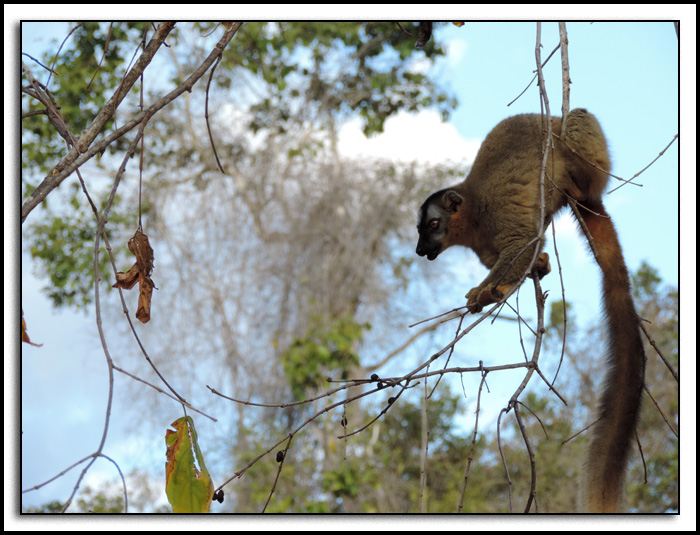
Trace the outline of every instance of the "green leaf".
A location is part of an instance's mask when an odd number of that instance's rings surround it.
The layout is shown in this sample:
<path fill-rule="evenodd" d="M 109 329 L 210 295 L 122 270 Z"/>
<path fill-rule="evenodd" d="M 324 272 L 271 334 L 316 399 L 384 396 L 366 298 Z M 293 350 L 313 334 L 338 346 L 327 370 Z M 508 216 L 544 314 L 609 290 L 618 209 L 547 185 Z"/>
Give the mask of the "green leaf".
<path fill-rule="evenodd" d="M 211 504 L 214 490 L 213 483 L 206 468 L 203 457 L 197 442 L 197 436 L 192 418 L 188 416 L 178 419 L 170 425 L 176 430 L 167 429 L 165 437 L 166 445 L 166 493 L 174 513 L 208 513 Z"/>

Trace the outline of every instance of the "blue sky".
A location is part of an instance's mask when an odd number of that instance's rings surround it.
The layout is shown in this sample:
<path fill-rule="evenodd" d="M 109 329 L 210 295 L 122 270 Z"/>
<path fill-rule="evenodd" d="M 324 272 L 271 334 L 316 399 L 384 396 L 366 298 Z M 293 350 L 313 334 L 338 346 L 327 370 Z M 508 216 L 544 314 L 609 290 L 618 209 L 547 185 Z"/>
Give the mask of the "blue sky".
<path fill-rule="evenodd" d="M 671 22 L 612 23 L 587 21 L 567 24 L 571 70 L 571 107 L 586 107 L 599 118 L 610 144 L 615 173 L 627 179 L 647 165 L 668 144 L 682 126 L 684 155 L 692 155 L 692 169 L 682 176 L 685 197 L 695 201 L 695 87 L 689 88 L 679 117 L 678 41 Z M 22 264 L 21 299 L 31 335 L 43 348 L 22 348 L 22 425 L 27 427 L 23 442 L 22 488 L 42 482 L 95 449 L 101 435 L 104 418 L 105 394 L 104 359 L 94 341 L 95 324 L 91 316 L 54 311 L 39 291 L 42 283 L 32 278 L 30 261 Z M 539 111 L 539 100 L 534 85 L 511 106 L 507 106 L 532 79 L 534 66 L 535 23 L 468 23 L 460 28 L 448 24 L 436 31 L 449 48 L 449 56 L 438 65 L 433 75 L 447 81 L 461 102 L 448 124 L 439 124 L 430 113 L 395 119 L 396 125 L 419 124 L 431 129 L 422 139 L 426 154 L 442 154 L 444 146 L 470 153 L 498 121 L 512 114 Z M 679 284 L 679 181 L 677 141 L 665 155 L 635 181 L 644 187 L 625 186 L 608 197 L 605 203 L 617 227 L 630 270 L 635 270 L 644 259 L 659 270 L 666 283 Z M 567 298 L 576 304 L 583 317 L 594 318 L 598 310 L 598 271 L 568 217 L 557 223 L 557 240 L 567 279 Z M 363 142 L 348 132 L 347 151 L 371 150 L 371 145 L 398 146 L 405 128 L 387 124 L 386 135 Z M 558 114 L 561 106 L 560 59 L 557 53 L 544 71 L 552 113 Z M 76 478 L 68 477 L 22 499 L 23 504 L 43 503 L 51 499 L 65 499 Z M 462 298 L 480 272 L 469 252 L 456 250 L 445 253 L 446 261 L 463 262 L 471 268 L 458 283 Z M 121 421 L 115 416 L 111 424 L 108 455 L 128 457 L 141 446 L 133 441 L 119 443 Z M 686 250 L 695 259 L 695 206 L 684 211 Z M 543 23 L 543 59 L 559 41 L 556 22 Z M 117 477 L 113 469 L 101 460 L 93 470 L 95 479 Z M 27 52 L 41 44 L 23 33 L 21 48 Z M 44 435 L 40 451 L 30 446 Z M 58 25 L 58 36 L 64 36 L 65 25 Z M 41 26 L 41 37 L 52 35 Z"/>

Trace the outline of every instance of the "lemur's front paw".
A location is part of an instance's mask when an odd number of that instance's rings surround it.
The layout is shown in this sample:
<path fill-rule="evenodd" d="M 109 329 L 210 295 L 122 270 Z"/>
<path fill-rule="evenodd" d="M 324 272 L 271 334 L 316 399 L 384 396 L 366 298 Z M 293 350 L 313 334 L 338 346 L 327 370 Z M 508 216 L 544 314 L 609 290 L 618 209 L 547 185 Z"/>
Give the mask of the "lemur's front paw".
<path fill-rule="evenodd" d="M 534 264 L 532 269 L 532 273 L 537 274 L 540 279 L 541 279 L 545 276 L 551 272 L 551 266 L 549 260 L 549 254 L 542 252 L 538 257 Z"/>
<path fill-rule="evenodd" d="M 473 288 L 466 294 L 467 304 L 467 308 L 469 312 L 473 313 L 477 313 L 481 311 L 483 307 L 477 303 L 477 297 L 479 292 L 479 288 Z"/>
<path fill-rule="evenodd" d="M 491 283 L 484 286 L 471 289 L 466 295 L 467 301 L 467 307 L 470 312 L 474 313 L 478 313 L 486 306 L 500 301 L 508 291 L 508 288 L 504 286 L 495 286 Z"/>

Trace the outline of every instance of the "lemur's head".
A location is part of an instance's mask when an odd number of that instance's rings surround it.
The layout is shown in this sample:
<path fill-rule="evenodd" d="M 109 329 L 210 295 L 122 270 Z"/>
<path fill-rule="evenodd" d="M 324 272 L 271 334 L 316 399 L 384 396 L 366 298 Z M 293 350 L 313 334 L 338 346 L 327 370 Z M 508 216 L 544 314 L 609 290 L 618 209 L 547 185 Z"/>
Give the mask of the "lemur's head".
<path fill-rule="evenodd" d="M 448 239 L 451 219 L 459 210 L 464 201 L 462 196 L 452 189 L 445 189 L 432 194 L 423 204 L 419 210 L 417 227 L 419 236 L 416 252 L 419 256 L 425 256 L 432 261 L 443 251 L 452 245 Z"/>

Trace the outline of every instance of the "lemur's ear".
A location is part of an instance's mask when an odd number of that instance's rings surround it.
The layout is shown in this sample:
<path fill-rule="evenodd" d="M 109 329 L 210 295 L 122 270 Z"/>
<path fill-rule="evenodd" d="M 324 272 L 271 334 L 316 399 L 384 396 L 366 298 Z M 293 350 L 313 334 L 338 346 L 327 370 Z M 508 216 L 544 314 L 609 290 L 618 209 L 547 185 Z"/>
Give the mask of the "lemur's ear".
<path fill-rule="evenodd" d="M 459 206 L 464 202 L 464 198 L 454 190 L 447 190 L 442 197 L 442 204 L 445 209 L 451 212 L 456 212 Z"/>

